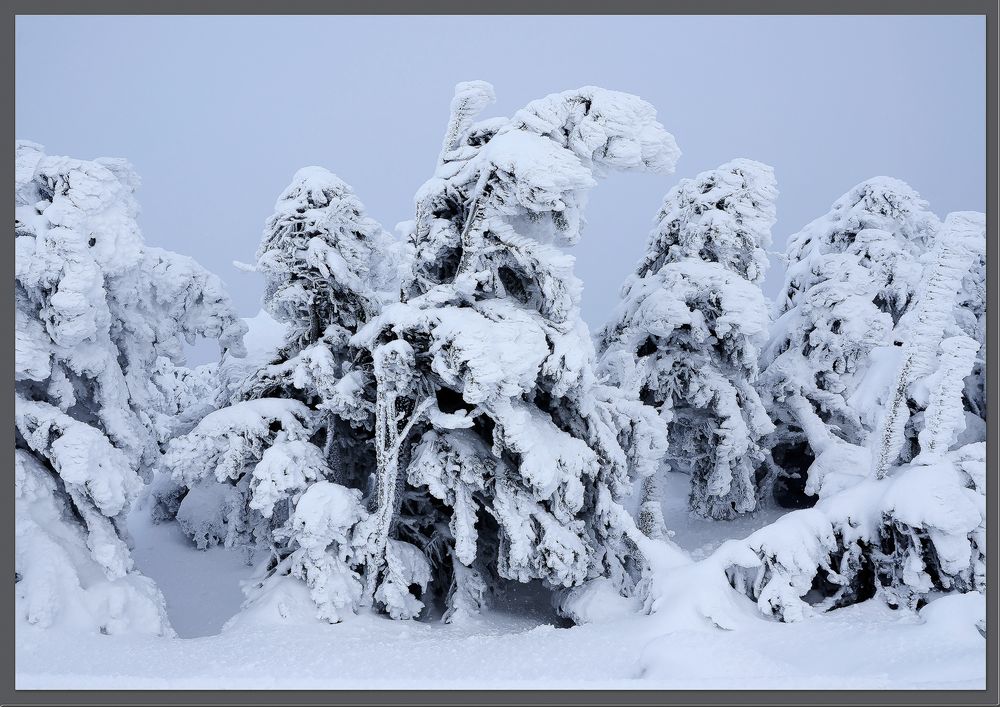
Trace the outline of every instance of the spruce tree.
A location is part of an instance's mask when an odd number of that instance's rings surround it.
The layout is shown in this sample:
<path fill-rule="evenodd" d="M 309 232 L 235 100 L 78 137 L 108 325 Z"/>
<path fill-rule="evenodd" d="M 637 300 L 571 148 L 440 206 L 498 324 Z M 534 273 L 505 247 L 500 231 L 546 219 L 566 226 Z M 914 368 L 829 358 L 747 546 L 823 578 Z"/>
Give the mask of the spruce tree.
<path fill-rule="evenodd" d="M 377 259 L 390 251 L 371 228 L 328 226 L 358 218 L 361 207 L 322 206 L 328 231 L 354 235 L 327 248 L 295 214 L 311 214 L 309 204 L 283 208 L 270 223 L 256 268 L 273 274 L 267 296 L 271 313 L 291 324 L 288 344 L 277 361 L 248 378 L 239 401 L 206 417 L 191 433 L 172 441 L 166 465 L 188 486 L 210 477 L 233 490 L 221 494 L 225 512 L 211 514 L 210 533 L 232 544 L 270 548 L 268 572 L 250 598 L 263 604 L 287 589 L 286 575 L 304 578 L 321 617 L 335 622 L 359 607 L 373 606 L 400 620 L 423 615 L 430 600 L 443 604 L 448 619 L 476 611 L 502 582 L 542 580 L 552 589 L 581 588 L 590 578 L 610 580 L 621 594 L 631 591 L 638 568 L 623 537 L 621 503 L 636 479 L 652 472 L 664 448 L 652 411 L 593 376 L 593 345 L 579 314 L 579 283 L 572 273 L 572 258 L 559 249 L 580 239 L 583 197 L 604 169 L 670 170 L 679 153 L 650 106 L 632 96 L 591 88 L 548 96 L 508 118 L 474 122 L 474 116 L 493 99 L 488 83 L 460 84 L 436 173 L 417 194 L 417 218 L 410 226 L 410 264 L 399 301 L 376 310 L 386 299 L 375 273 L 394 271 Z M 346 247 L 367 248 L 365 257 L 352 258 Z"/>
<path fill-rule="evenodd" d="M 758 351 L 766 338 L 768 315 L 760 285 L 765 273 L 777 192 L 771 167 L 750 160 L 740 158 L 681 182 L 666 195 L 645 255 L 623 288 L 621 305 L 600 336 L 603 373 L 615 384 L 634 391 L 669 424 L 667 461 L 672 469 L 691 474 L 689 509 L 699 515 L 724 520 L 757 508 L 757 468 L 765 455 L 761 439 L 773 429 L 756 389 Z M 644 488 L 643 529 L 656 535 L 663 534 L 656 479 L 648 479 Z"/>
<path fill-rule="evenodd" d="M 583 197 L 605 170 L 670 171 L 679 153 L 650 106 L 635 97 L 591 87 L 548 96 L 505 118 L 473 122 L 474 112 L 492 102 L 492 87 L 482 81 L 458 85 L 437 173 L 417 192 L 417 216 L 408 233 L 414 255 L 402 302 L 388 307 L 353 338 L 355 343 L 371 352 L 376 394 L 379 503 L 372 518 L 367 581 L 391 612 L 412 615 L 420 607 L 402 595 L 403 581 L 429 577 L 427 596 L 445 598 L 447 619 L 477 611 L 506 581 L 536 581 L 561 592 L 563 612 L 572 615 L 572 598 L 591 580 L 609 581 L 620 594 L 634 588 L 618 505 L 636 478 L 652 472 L 663 449 L 657 422 L 633 399 L 595 379 L 593 344 L 579 314 L 580 283 L 572 273 L 572 258 L 560 249 L 577 242 L 581 234 Z"/>
<path fill-rule="evenodd" d="M 369 216 L 349 186 L 324 168 L 312 167 L 299 170 L 277 201 L 274 214 L 268 219 L 254 268 L 265 277 L 264 308 L 287 329 L 285 344 L 272 361 L 252 372 L 236 388 L 227 404 L 203 418 L 191 432 L 172 440 L 163 466 L 174 476 L 173 505 L 182 527 L 201 548 L 220 542 L 232 547 L 267 550 L 271 556 L 251 600 L 262 601 L 282 591 L 289 575 L 306 582 L 321 618 L 336 622 L 356 609 L 361 585 L 351 553 L 351 533 L 367 513 L 362 502 L 372 475 L 373 402 L 360 397 L 369 374 L 355 365 L 350 338 L 364 322 L 376 315 L 396 286 L 397 249 L 390 236 Z"/>
<path fill-rule="evenodd" d="M 818 489 L 818 476 L 830 469 L 840 476 L 864 476 L 868 468 L 865 450 L 889 394 L 888 385 L 903 343 L 903 333 L 896 330 L 905 313 L 911 309 L 923 271 L 922 259 L 930 248 L 941 223 L 917 193 L 903 182 L 879 176 L 859 184 L 835 202 L 830 212 L 790 238 L 786 253 L 787 268 L 782 292 L 775 304 L 775 317 L 770 340 L 761 357 L 762 388 L 768 395 L 766 402 L 777 427 L 771 455 L 784 474 L 776 486 L 776 496 L 788 506 L 810 505 Z M 837 483 L 854 483 L 849 477 Z"/>
<path fill-rule="evenodd" d="M 984 591 L 986 559 L 986 456 L 985 429 L 968 423 L 980 419 L 970 412 L 966 393 L 976 365 L 979 342 L 962 332 L 961 317 L 985 242 L 985 216 L 971 211 L 950 213 L 934 237 L 910 302 L 894 332 L 903 345 L 894 360 L 895 371 L 881 372 L 890 395 L 872 414 L 878 422 L 863 448 L 828 434 L 831 441 L 810 468 L 809 482 L 818 497 L 815 507 L 792 512 L 728 549 L 728 574 L 735 586 L 757 600 L 762 612 L 795 621 L 816 609 L 825 610 L 880 596 L 891 605 L 918 608 L 936 593 Z M 825 429 L 818 423 L 809 438 L 821 437 Z"/>

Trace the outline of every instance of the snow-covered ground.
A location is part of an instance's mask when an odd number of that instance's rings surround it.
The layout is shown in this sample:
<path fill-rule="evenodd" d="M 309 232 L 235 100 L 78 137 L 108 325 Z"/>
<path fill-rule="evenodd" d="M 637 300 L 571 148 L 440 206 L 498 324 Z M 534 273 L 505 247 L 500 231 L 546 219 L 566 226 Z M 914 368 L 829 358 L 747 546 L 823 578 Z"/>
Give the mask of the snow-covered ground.
<path fill-rule="evenodd" d="M 175 522 L 153 524 L 147 509 L 141 506 L 129 516 L 129 528 L 135 542 L 134 556 L 141 572 L 154 579 L 167 600 L 167 608 L 173 628 L 181 638 L 192 638 L 217 634 L 228 619 L 237 613 L 243 600 L 240 582 L 248 577 L 253 569 L 244 561 L 243 552 L 230 550 L 218 546 L 202 551 L 197 551 Z"/>
<path fill-rule="evenodd" d="M 745 537 L 775 520 L 788 511 L 778 507 L 768 500 L 762 502 L 758 510 L 729 521 L 715 521 L 692 515 L 688 509 L 688 498 L 690 479 L 686 474 L 668 472 L 663 477 L 663 514 L 668 529 L 673 532 L 672 540 L 690 553 L 694 559 L 701 559 L 716 549 L 725 540 Z"/>
<path fill-rule="evenodd" d="M 173 523 L 153 525 L 140 507 L 129 520 L 138 564 L 163 590 L 177 638 L 128 637 L 65 633 L 18 627 L 16 668 L 18 689 L 328 689 L 387 688 L 848 689 L 985 689 L 985 641 L 975 625 L 985 609 L 982 596 L 975 593 L 937 599 L 917 615 L 892 610 L 875 600 L 788 625 L 761 617 L 751 601 L 731 591 L 723 601 L 731 605 L 729 630 L 721 629 L 683 605 L 706 589 L 695 577 L 699 564 L 679 568 L 669 609 L 652 616 L 633 614 L 571 628 L 537 605 L 518 605 L 518 595 L 480 619 L 459 625 L 396 621 L 365 613 L 338 625 L 294 622 L 284 626 L 243 620 L 222 630 L 222 625 L 238 611 L 241 600 L 239 582 L 252 572 L 240 553 L 223 549 L 196 551 Z M 679 500 L 664 509 L 675 540 L 690 550 L 710 551 L 725 537 L 739 537 L 770 521 L 766 512 L 732 525 L 689 519 L 683 505 L 685 476 L 669 475 L 667 498 Z"/>
<path fill-rule="evenodd" d="M 725 631 L 712 627 L 669 632 L 653 617 L 635 616 L 610 623 L 561 629 L 500 614 L 467 626 L 432 625 L 365 616 L 335 626 L 315 624 L 281 628 L 232 629 L 221 635 L 193 639 L 113 638 L 97 635 L 59 636 L 39 630 L 18 631 L 17 689 L 262 689 L 447 688 L 786 689 L 985 689 L 985 642 L 973 626 L 960 624 L 962 596 L 941 600 L 952 605 L 940 620 L 923 622 L 896 614 L 872 601 L 799 624 L 782 624 L 761 620 L 751 629 Z"/>

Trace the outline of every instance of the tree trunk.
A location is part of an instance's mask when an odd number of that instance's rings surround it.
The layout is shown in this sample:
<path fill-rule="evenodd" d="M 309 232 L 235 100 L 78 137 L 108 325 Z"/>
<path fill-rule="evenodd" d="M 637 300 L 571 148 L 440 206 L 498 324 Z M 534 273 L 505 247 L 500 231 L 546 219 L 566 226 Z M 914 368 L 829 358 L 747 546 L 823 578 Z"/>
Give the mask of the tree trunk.
<path fill-rule="evenodd" d="M 399 459 L 400 447 L 415 423 L 429 407 L 434 398 L 427 398 L 415 407 L 409 420 L 401 432 L 398 427 L 397 396 L 393 393 L 380 393 L 376 405 L 376 506 L 374 510 L 375 521 L 367 563 L 363 604 L 369 606 L 373 601 L 379 574 L 386 563 L 386 551 L 395 516 L 398 509 L 397 498 L 403 489 L 399 479 Z"/>
<path fill-rule="evenodd" d="M 376 405 L 376 496 L 374 536 L 370 541 L 369 559 L 366 575 L 364 600 L 365 606 L 372 603 L 376 587 L 378 576 L 385 561 L 385 551 L 387 546 L 398 473 L 398 454 L 395 443 L 398 436 L 396 414 L 396 395 L 383 393 L 379 395 Z"/>

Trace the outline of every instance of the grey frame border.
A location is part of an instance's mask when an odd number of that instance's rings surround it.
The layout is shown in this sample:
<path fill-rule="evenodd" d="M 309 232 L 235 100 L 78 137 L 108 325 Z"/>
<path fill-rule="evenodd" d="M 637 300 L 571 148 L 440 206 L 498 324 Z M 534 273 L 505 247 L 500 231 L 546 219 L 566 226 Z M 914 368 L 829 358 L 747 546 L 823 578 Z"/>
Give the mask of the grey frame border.
<path fill-rule="evenodd" d="M 281 4 L 260 0 L 13 0 L 0 21 L 7 48 L 0 60 L 3 66 L 0 90 L 11 102 L 0 118 L 0 129 L 8 135 L 3 173 L 6 184 L 13 184 L 15 21 L 17 15 L 66 14 L 248 14 L 271 15 L 314 14 L 466 14 L 473 15 L 508 14 L 677 14 L 954 15 L 982 15 L 986 16 L 987 78 L 987 331 L 989 360 L 996 362 L 997 350 L 997 158 L 998 8 L 996 0 L 798 0 L 618 0 L 614 4 L 590 0 L 508 0 L 501 6 L 474 5 L 462 0 L 342 0 L 333 8 L 317 0 L 287 0 Z M 987 469 L 995 469 L 988 493 L 987 689 L 982 691 L 909 690 L 885 691 L 841 690 L 737 691 L 580 690 L 564 691 L 385 690 L 275 691 L 225 690 L 128 691 L 14 690 L 14 615 L 10 610 L 0 611 L 0 630 L 10 638 L 0 643 L 3 662 L 0 705 L 93 704 L 282 705 L 345 704 L 521 704 L 620 704 L 624 705 L 685 704 L 773 704 L 852 705 L 905 704 L 1000 705 L 998 686 L 998 546 L 997 417 L 993 414 L 998 392 L 996 376 L 987 375 L 988 411 Z M 13 451 L 13 375 L 3 378 L 4 403 L 0 423 Z M 2 324 L 8 333 L 14 329 L 13 287 L 3 290 Z M 0 512 L 6 519 L 7 537 L 14 538 L 13 494 L 0 495 Z M 0 263 L 8 283 L 14 279 L 14 239 L 7 240 Z M 0 604 L 9 607 L 14 603 L 14 583 L 0 585 Z M 10 373 L 14 367 L 13 336 L 2 352 L 2 363 Z M 13 542 L 0 544 L 0 556 L 8 567 L 13 566 Z M 8 223 L 13 221 L 13 201 L 8 197 L 1 210 Z"/>

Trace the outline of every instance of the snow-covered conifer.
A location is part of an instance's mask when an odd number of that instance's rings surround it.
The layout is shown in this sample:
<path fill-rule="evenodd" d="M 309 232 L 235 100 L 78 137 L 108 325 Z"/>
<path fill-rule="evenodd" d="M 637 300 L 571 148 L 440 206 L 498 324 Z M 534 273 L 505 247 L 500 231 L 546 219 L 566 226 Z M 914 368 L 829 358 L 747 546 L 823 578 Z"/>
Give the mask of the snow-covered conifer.
<path fill-rule="evenodd" d="M 967 378 L 965 396 L 967 409 L 985 422 L 986 416 L 986 378 L 985 374 L 986 346 L 986 255 L 985 222 L 983 237 L 966 243 L 975 253 L 972 266 L 964 278 L 955 313 L 956 321 L 960 332 L 978 342 L 980 346 L 972 375 Z"/>
<path fill-rule="evenodd" d="M 395 286 L 392 239 L 375 220 L 367 216 L 364 206 L 348 185 L 327 170 L 319 167 L 308 167 L 299 170 L 279 198 L 273 215 L 268 219 L 258 251 L 256 268 L 265 278 L 264 306 L 275 319 L 290 325 L 289 342 L 302 349 L 324 337 L 341 337 L 335 341 L 343 348 L 342 336 L 349 335 L 379 310 L 384 294 Z"/>
<path fill-rule="evenodd" d="M 903 343 L 895 374 L 882 372 L 890 392 L 880 409 L 881 419 L 869 440 L 870 450 L 835 437 L 818 422 L 806 422 L 820 429 L 807 431 L 811 440 L 827 435 L 826 445 L 810 468 L 809 487 L 820 496 L 815 508 L 794 512 L 729 548 L 733 584 L 755 598 L 764 612 L 794 621 L 810 611 L 803 599 L 808 593 L 824 610 L 881 594 L 891 605 L 918 606 L 933 591 L 983 591 L 985 582 L 985 445 L 981 429 L 966 430 L 970 415 L 966 382 L 973 373 L 980 343 L 961 332 L 958 319 L 969 272 L 974 272 L 985 235 L 985 219 L 977 212 L 950 213 L 935 236 L 933 249 L 923 258 L 924 266 L 913 300 L 893 332 Z M 908 421 L 916 434 L 912 459 L 900 464 Z M 805 409 L 799 419 L 809 421 L 810 413 Z"/>
<path fill-rule="evenodd" d="M 848 469 L 864 450 L 889 393 L 887 382 L 897 364 L 902 339 L 895 330 L 904 314 L 912 307 L 923 270 L 921 258 L 931 247 L 940 223 L 919 195 L 902 181 L 879 176 L 859 184 L 835 202 L 830 212 L 790 238 L 786 253 L 787 269 L 781 294 L 777 300 L 770 341 L 761 356 L 761 388 L 777 428 L 771 455 L 788 479 L 798 479 L 798 483 L 789 483 L 783 495 L 787 503 L 808 503 L 802 492 L 818 488 L 815 473 L 822 468 Z"/>
<path fill-rule="evenodd" d="M 48 156 L 34 143 L 18 142 L 16 155 L 15 286 L 16 319 L 15 422 L 16 575 L 18 615 L 32 624 L 67 626 L 110 633 L 129 632 L 170 633 L 162 597 L 152 582 L 135 571 L 123 525 L 126 516 L 160 454 L 160 446 L 177 428 L 195 373 L 184 368 L 184 344 L 200 337 L 217 339 L 223 352 L 242 354 L 243 322 L 236 317 L 220 281 L 189 258 L 144 245 L 136 219 L 139 211 L 133 193 L 139 182 L 129 163 L 119 159 L 82 160 Z"/>
<path fill-rule="evenodd" d="M 978 212 L 957 212 L 949 214 L 936 238 L 920 283 L 917 302 L 898 328 L 904 331 L 905 343 L 899 367 L 890 390 L 890 395 L 879 423 L 873 446 L 875 475 L 881 478 L 898 459 L 906 441 L 904 435 L 912 407 L 923 407 L 926 403 L 926 390 L 912 390 L 935 372 L 935 366 L 944 367 L 939 375 L 949 379 L 954 377 L 956 365 L 963 371 L 958 381 L 972 374 L 973 358 L 966 367 L 964 355 L 950 349 L 942 361 L 938 359 L 939 347 L 950 329 L 956 327 L 957 300 L 985 240 L 985 218 Z M 963 411 L 961 423 L 965 427 Z"/>
<path fill-rule="evenodd" d="M 368 581 L 389 614 L 414 616 L 426 599 L 404 594 L 393 573 L 402 572 L 411 585 L 427 586 L 427 596 L 446 598 L 448 618 L 476 611 L 502 580 L 542 581 L 552 589 L 576 587 L 593 578 L 609 577 L 620 592 L 631 588 L 618 504 L 638 476 L 651 474 L 663 450 L 662 435 L 641 404 L 595 378 L 593 345 L 579 314 L 580 284 L 572 272 L 573 259 L 559 248 L 576 242 L 581 235 L 583 198 L 605 169 L 670 171 L 679 154 L 672 137 L 656 122 L 653 108 L 634 96 L 588 87 L 546 97 L 507 117 L 473 122 L 474 113 L 492 102 L 493 88 L 482 81 L 458 85 L 446 138 L 435 175 L 419 190 L 409 236 L 414 255 L 402 302 L 389 306 L 352 339 L 370 352 L 378 399 L 378 502 L 373 510 Z"/>
<path fill-rule="evenodd" d="M 353 568 L 359 564 L 351 550 L 353 529 L 368 515 L 361 502 L 375 464 L 369 446 L 373 436 L 373 396 L 364 396 L 368 373 L 355 365 L 349 337 L 379 310 L 395 284 L 398 251 L 390 236 L 369 216 L 348 185 L 322 167 L 300 169 L 279 198 L 273 216 L 268 219 L 254 269 L 265 276 L 264 308 L 285 328 L 285 344 L 276 354 L 234 385 L 229 403 L 207 416 L 188 433 L 171 441 L 163 466 L 171 472 L 175 486 L 167 490 L 180 525 L 201 548 L 216 543 L 271 552 L 266 574 L 249 599 L 261 599 L 290 576 L 304 580 L 323 619 L 338 621 L 355 609 L 361 594 Z"/>
<path fill-rule="evenodd" d="M 941 454 L 920 455 L 910 463 L 895 467 L 882 479 L 862 478 L 852 485 L 822 496 L 813 508 L 792 511 L 743 540 L 726 542 L 715 554 L 734 586 L 756 600 L 762 612 L 787 621 L 797 621 L 816 611 L 824 611 L 880 596 L 893 606 L 918 607 L 932 592 L 953 591 L 965 592 L 985 590 L 986 509 L 985 496 L 985 443 L 978 441 Z M 921 433 L 937 434 L 925 426 Z"/>
<path fill-rule="evenodd" d="M 614 384 L 636 391 L 641 399 L 656 408 L 669 426 L 667 462 L 674 468 L 692 474 L 689 508 L 699 515 L 722 519 L 755 509 L 757 502 L 756 468 L 765 455 L 760 442 L 773 428 L 755 388 L 758 352 L 766 337 L 768 312 L 760 287 L 767 265 L 766 249 L 775 217 L 776 185 L 771 167 L 750 160 L 740 158 L 681 182 L 666 195 L 643 260 L 622 289 L 623 299 L 611 323 L 601 332 L 602 371 Z M 651 478 L 645 481 L 642 517 L 645 531 L 663 532 L 656 515 L 656 480 Z"/>

